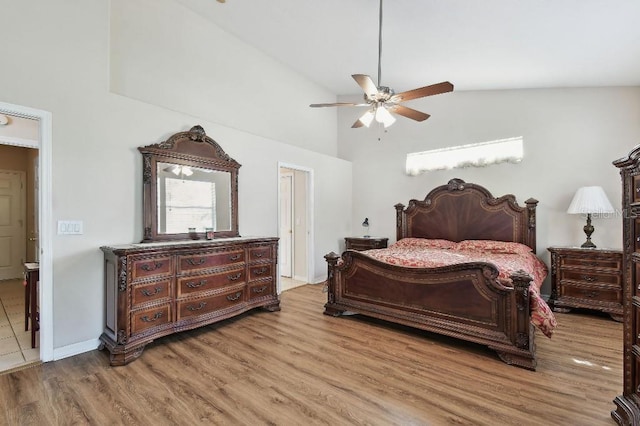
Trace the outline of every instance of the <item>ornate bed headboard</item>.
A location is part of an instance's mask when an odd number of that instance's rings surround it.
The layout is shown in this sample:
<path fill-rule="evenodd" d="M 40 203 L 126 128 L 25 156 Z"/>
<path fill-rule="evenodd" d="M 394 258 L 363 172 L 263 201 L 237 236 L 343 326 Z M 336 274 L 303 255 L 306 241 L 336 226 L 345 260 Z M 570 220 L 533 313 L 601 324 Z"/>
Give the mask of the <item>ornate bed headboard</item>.
<path fill-rule="evenodd" d="M 437 187 L 428 193 L 424 201 L 410 200 L 407 208 L 402 204 L 396 204 L 397 220 L 397 240 L 408 237 L 425 238 L 440 238 L 457 242 L 469 239 L 476 239 L 519 242 L 526 245 L 536 252 L 536 208 L 538 201 L 532 198 L 525 201 L 526 207 L 518 206 L 514 195 L 506 195 L 495 199 L 487 189 L 477 184 L 467 183 L 460 179 L 451 179 L 448 184 Z"/>

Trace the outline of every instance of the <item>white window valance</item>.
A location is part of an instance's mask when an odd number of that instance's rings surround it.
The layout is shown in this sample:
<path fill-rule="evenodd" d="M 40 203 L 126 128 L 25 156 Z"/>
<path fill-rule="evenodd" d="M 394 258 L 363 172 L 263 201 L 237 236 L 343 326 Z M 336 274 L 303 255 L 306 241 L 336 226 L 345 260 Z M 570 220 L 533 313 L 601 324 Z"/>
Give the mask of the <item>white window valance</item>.
<path fill-rule="evenodd" d="M 482 167 L 503 162 L 518 163 L 523 159 L 523 137 L 510 138 L 486 142 L 477 143 L 407 154 L 406 165 L 406 173 L 413 176 L 429 171 L 468 167 Z"/>

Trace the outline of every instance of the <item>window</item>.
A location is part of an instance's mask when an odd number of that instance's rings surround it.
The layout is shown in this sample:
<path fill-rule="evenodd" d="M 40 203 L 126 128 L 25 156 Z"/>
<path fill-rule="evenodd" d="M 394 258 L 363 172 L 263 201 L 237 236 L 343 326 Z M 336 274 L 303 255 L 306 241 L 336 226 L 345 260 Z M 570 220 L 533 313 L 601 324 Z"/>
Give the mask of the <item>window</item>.
<path fill-rule="evenodd" d="M 414 176 L 426 171 L 440 170 L 467 167 L 483 167 L 488 165 L 506 162 L 519 163 L 523 157 L 523 137 L 518 137 L 499 140 L 438 149 L 427 151 L 407 154 L 406 165 L 406 174 Z"/>

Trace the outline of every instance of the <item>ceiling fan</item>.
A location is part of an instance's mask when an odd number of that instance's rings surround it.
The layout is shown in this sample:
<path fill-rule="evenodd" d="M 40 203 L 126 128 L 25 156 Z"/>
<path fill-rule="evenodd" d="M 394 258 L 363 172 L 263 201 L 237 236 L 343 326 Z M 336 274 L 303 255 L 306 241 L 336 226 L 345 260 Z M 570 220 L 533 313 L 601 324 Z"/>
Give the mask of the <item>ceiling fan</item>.
<path fill-rule="evenodd" d="M 391 112 L 420 122 L 426 120 L 430 115 L 400 104 L 410 100 L 449 92 L 453 91 L 454 86 L 449 82 L 443 82 L 403 92 L 397 94 L 389 87 L 381 85 L 382 28 L 383 8 L 383 0 L 380 0 L 379 17 L 378 75 L 377 86 L 370 76 L 362 74 L 351 75 L 364 92 L 364 103 L 329 103 L 311 104 L 310 107 L 356 106 L 370 106 L 369 110 L 362 115 L 352 126 L 352 128 L 369 127 L 373 120 L 383 124 L 385 128 L 394 123 L 396 119 Z"/>

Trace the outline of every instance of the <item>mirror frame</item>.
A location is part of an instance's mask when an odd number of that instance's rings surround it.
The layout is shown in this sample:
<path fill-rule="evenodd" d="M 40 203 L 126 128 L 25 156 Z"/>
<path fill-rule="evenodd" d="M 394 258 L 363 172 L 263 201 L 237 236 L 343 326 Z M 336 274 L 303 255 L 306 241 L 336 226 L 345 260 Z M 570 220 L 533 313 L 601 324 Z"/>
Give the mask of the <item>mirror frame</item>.
<path fill-rule="evenodd" d="M 158 233 L 157 177 L 157 163 L 161 162 L 226 172 L 231 174 L 230 184 L 231 200 L 231 230 L 214 231 L 214 238 L 231 237 L 238 237 L 238 173 L 241 165 L 226 154 L 222 148 L 211 138 L 207 136 L 202 126 L 196 125 L 188 131 L 176 133 L 163 142 L 138 148 L 143 158 L 143 224 L 144 234 L 142 243 L 183 240 L 206 240 L 205 232 L 199 232 L 195 234 L 186 233 Z"/>

